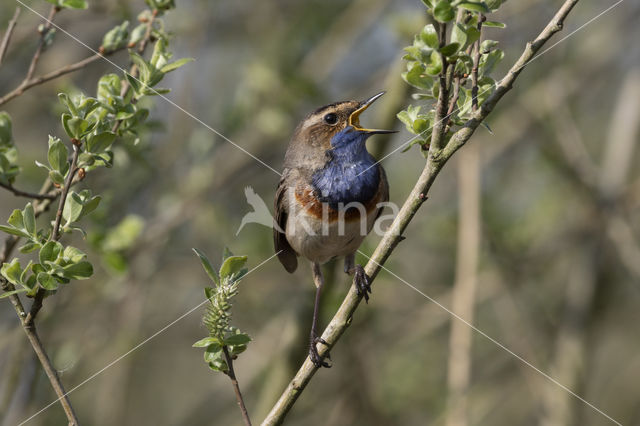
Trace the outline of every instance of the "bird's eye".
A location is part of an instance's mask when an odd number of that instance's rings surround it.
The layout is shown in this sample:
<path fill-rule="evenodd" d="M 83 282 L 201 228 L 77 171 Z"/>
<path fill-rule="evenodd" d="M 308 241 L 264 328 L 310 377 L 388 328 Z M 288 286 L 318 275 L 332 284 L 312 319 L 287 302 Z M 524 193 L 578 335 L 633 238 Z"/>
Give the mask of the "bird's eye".
<path fill-rule="evenodd" d="M 325 123 L 332 125 L 336 124 L 338 120 L 337 115 L 334 113 L 328 113 L 330 114 L 326 114 L 323 119 L 324 119 Z"/>

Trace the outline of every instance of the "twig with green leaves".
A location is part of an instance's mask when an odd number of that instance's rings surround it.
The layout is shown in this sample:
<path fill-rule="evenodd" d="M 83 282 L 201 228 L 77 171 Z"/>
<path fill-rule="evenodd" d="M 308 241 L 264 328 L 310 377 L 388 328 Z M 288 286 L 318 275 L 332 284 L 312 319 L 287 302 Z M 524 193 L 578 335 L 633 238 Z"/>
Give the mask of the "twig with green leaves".
<path fill-rule="evenodd" d="M 233 366 L 233 361 L 241 353 L 245 351 L 251 339 L 248 334 L 241 332 L 238 328 L 231 326 L 231 301 L 238 293 L 238 286 L 242 278 L 248 271 L 245 267 L 247 256 L 235 256 L 226 248 L 224 252 L 221 266 L 217 272 L 207 257 L 199 249 L 194 249 L 200 260 L 206 272 L 214 285 L 210 287 L 205 287 L 205 295 L 208 301 L 203 322 L 209 332 L 208 336 L 196 342 L 193 346 L 205 348 L 204 359 L 212 370 L 222 372 L 228 376 L 232 383 L 237 401 L 240 408 L 245 425 L 251 426 L 251 422 L 243 399 Z"/>
<path fill-rule="evenodd" d="M 20 171 L 17 161 L 17 149 L 13 141 L 11 120 L 7 113 L 0 112 L 0 185 L 17 196 L 29 196 L 35 200 L 22 210 L 16 209 L 9 218 L 7 225 L 0 225 L 0 231 L 8 234 L 0 258 L 0 283 L 4 292 L 0 293 L 0 299 L 9 298 L 15 309 L 22 326 L 60 401 L 70 425 L 79 423 L 59 377 L 37 333 L 35 321 L 45 298 L 54 294 L 71 281 L 87 279 L 93 274 L 93 266 L 81 250 L 60 242 L 62 236 L 75 231 L 84 232 L 78 225 L 79 221 L 98 207 L 101 197 L 86 189 L 75 191 L 71 188 L 83 180 L 86 174 L 100 167 L 111 167 L 114 159 L 113 148 L 116 142 L 123 144 L 136 144 L 140 139 L 149 111 L 146 98 L 169 89 L 153 89 L 167 73 L 185 64 L 188 59 L 170 62 L 171 54 L 168 49 L 169 37 L 159 16 L 174 7 L 173 1 L 161 0 L 147 0 L 149 7 L 139 15 L 140 25 L 129 34 L 127 21 L 104 34 L 100 52 L 107 53 L 128 47 L 146 46 L 149 41 L 156 41 L 150 60 L 143 58 L 143 48 L 137 53 L 130 51 L 133 66 L 122 78 L 115 74 L 107 74 L 99 79 L 96 97 L 59 93 L 59 98 L 65 109 L 60 119 L 72 149 L 70 160 L 68 146 L 59 137 L 49 136 L 47 164 L 36 162 L 37 166 L 44 168 L 49 173 L 38 196 L 14 189 L 13 184 Z M 39 56 L 52 42 L 51 20 L 61 8 L 86 8 L 85 0 L 47 0 L 54 4 L 48 20 L 41 31 L 41 39 L 23 82 L 31 81 Z M 19 250 L 23 253 L 39 252 L 37 262 L 31 261 L 23 268 L 18 258 L 9 259 L 20 238 L 27 241 Z M 58 203 L 53 225 L 39 225 L 37 219 L 57 198 Z M 26 310 L 19 296 L 20 292 L 33 299 L 30 309 Z"/>
<path fill-rule="evenodd" d="M 429 17 L 434 20 L 417 35 L 412 46 L 405 49 L 408 71 L 402 75 L 408 83 L 422 91 L 413 96 L 417 99 L 437 99 L 436 106 L 421 114 L 421 106 L 412 106 L 397 115 L 416 136 L 414 143 L 420 145 L 426 164 L 414 187 L 393 222 L 369 259 L 364 271 L 373 281 L 393 251 L 402 240 L 404 231 L 427 198 L 428 193 L 439 172 L 454 153 L 466 143 L 504 95 L 510 90 L 516 78 L 546 42 L 562 28 L 565 19 L 579 0 L 566 0 L 540 34 L 527 45 L 523 53 L 503 78 L 497 83 L 489 74 L 504 54 L 495 48 L 498 43 L 488 40 L 480 41 L 480 30 L 485 26 L 502 27 L 500 23 L 484 20 L 483 16 L 500 8 L 501 0 L 477 1 L 423 0 Z M 280 425 L 318 369 L 307 357 L 262 424 L 267 425 Z M 320 357 L 328 353 L 351 323 L 351 319 L 361 300 L 355 285 L 352 285 L 343 302 L 321 336 L 328 343 L 319 347 Z M 466 79 L 477 68 L 477 83 L 465 88 Z M 472 57 L 472 51 L 479 52 Z"/>

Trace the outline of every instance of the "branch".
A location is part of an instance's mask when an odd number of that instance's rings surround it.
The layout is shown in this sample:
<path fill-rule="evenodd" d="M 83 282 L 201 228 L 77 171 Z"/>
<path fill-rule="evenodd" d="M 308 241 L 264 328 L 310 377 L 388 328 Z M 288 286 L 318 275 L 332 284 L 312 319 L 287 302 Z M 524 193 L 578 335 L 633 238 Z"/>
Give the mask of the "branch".
<path fill-rule="evenodd" d="M 45 200 L 43 199 L 53 200 L 57 198 L 57 193 L 33 193 L 19 190 L 15 188 L 11 185 L 0 182 L 0 187 L 4 188 L 8 190 L 17 196 L 25 197 L 38 200 Z"/>
<path fill-rule="evenodd" d="M 229 371 L 226 373 L 231 380 L 235 393 L 238 404 L 242 413 L 243 421 L 246 426 L 251 426 L 251 422 L 241 394 L 238 382 L 236 378 L 233 366 L 233 361 L 229 353 L 228 349 L 226 345 L 223 346 L 223 351 L 228 368 L 229 366 Z"/>
<path fill-rule="evenodd" d="M 28 80 L 24 80 L 20 85 L 4 96 L 0 98 L 0 106 L 23 94 L 23 92 L 35 86 L 40 85 L 64 75 L 78 70 L 99 59 L 112 54 L 125 48 L 120 48 L 103 54 L 99 53 L 90 56 L 84 59 L 51 72 L 40 76 L 31 78 Z"/>
<path fill-rule="evenodd" d="M 404 238 L 402 234 L 418 210 L 427 198 L 428 193 L 436 177 L 448 159 L 471 137 L 475 130 L 503 96 L 509 91 L 520 72 L 552 35 L 561 30 L 564 20 L 579 0 L 566 0 L 551 21 L 534 41 L 528 44 L 524 52 L 506 76 L 499 83 L 496 90 L 482 105 L 471 120 L 466 123 L 464 127 L 454 134 L 445 148 L 440 150 L 433 142 L 424 168 L 409 196 L 398 214 L 369 259 L 365 271 L 373 281 L 385 262 L 398 244 Z M 307 357 L 300 368 L 262 424 L 267 425 L 280 425 L 318 368 Z M 339 309 L 321 336 L 329 344 L 319 346 L 320 356 L 324 356 L 335 344 L 351 323 L 351 319 L 361 300 L 354 285 L 352 285 Z M 437 133 L 434 128 L 434 139 Z"/>
<path fill-rule="evenodd" d="M 73 147 L 74 151 L 72 157 L 71 165 L 60 197 L 54 225 L 50 239 L 50 241 L 57 241 L 61 238 L 60 231 L 60 227 L 64 208 L 71 185 L 72 187 L 73 179 L 78 169 L 77 165 L 79 154 L 79 142 L 73 141 Z M 35 296 L 30 311 L 25 320 L 27 326 L 32 327 L 34 320 L 42 306 L 43 299 L 48 291 L 40 287 Z"/>
<path fill-rule="evenodd" d="M 52 6 L 48 17 L 43 25 L 42 29 L 40 32 L 40 38 L 38 46 L 33 56 L 23 83 L 29 81 L 32 77 L 34 73 L 41 54 L 44 49 L 45 45 L 45 39 L 52 26 L 52 22 L 56 14 L 60 10 L 56 5 Z"/>
<path fill-rule="evenodd" d="M 16 9 L 12 18 L 8 24 L 7 30 L 0 44 L 0 66 L 2 63 L 2 61 L 6 53 L 13 31 L 14 30 L 21 10 L 20 7 L 16 7 Z"/>
<path fill-rule="evenodd" d="M 445 143 L 446 116 L 448 108 L 449 82 L 447 76 L 449 65 L 447 57 L 441 53 L 439 53 L 442 64 L 442 69 L 439 76 L 439 82 L 440 86 L 431 138 L 430 145 L 430 153 L 432 146 L 435 151 L 440 151 Z M 438 27 L 438 35 L 440 48 L 446 44 L 446 23 L 441 23 Z"/>
<path fill-rule="evenodd" d="M 472 101 L 472 111 L 477 111 L 478 107 L 478 70 L 480 59 L 481 54 L 480 49 L 480 44 L 482 33 L 482 24 L 487 18 L 481 13 L 477 28 L 480 34 L 478 38 L 473 44 L 472 53 L 473 51 L 473 66 L 471 72 L 472 87 L 471 91 Z"/>

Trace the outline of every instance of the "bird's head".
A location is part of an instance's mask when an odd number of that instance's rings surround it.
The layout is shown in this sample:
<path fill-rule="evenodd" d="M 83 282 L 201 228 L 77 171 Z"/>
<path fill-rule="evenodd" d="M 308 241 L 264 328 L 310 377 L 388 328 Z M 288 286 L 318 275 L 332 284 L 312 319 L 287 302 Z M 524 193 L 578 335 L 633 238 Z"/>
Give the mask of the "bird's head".
<path fill-rule="evenodd" d="M 369 129 L 360 125 L 360 115 L 386 92 L 381 92 L 363 101 L 345 101 L 333 103 L 319 108 L 307 116 L 298 127 L 294 135 L 293 142 L 298 150 L 312 149 L 323 153 L 330 149 L 346 145 L 353 141 L 362 141 L 374 134 L 395 133 L 391 130 Z"/>

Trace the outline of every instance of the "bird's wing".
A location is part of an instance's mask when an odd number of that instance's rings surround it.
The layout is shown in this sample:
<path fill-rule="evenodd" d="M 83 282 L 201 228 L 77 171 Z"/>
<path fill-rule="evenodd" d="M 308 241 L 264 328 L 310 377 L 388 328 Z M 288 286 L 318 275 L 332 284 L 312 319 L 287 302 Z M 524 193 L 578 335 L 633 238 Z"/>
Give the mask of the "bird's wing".
<path fill-rule="evenodd" d="M 289 200 L 287 198 L 287 190 L 288 186 L 287 179 L 287 173 L 285 171 L 276 191 L 274 211 L 275 213 L 275 221 L 273 229 L 274 247 L 280 261 L 288 272 L 293 273 L 297 268 L 297 254 L 286 239 L 286 225 L 287 221 Z"/>

